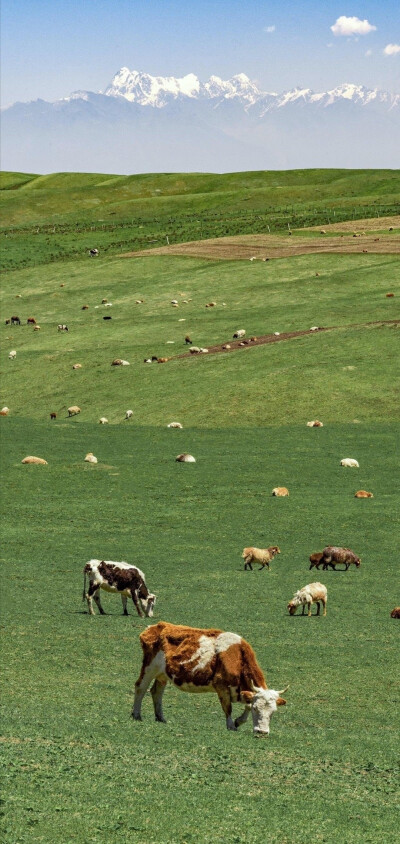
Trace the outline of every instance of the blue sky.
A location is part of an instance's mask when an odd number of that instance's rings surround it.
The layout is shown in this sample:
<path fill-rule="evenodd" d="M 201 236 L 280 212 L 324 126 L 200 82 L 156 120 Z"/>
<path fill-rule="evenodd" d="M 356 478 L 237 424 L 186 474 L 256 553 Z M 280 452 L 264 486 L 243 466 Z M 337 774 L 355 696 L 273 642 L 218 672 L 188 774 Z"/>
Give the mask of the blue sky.
<path fill-rule="evenodd" d="M 249 0 L 113 0 L 2 0 L 2 105 L 39 98 L 56 100 L 78 89 L 102 91 L 120 67 L 125 66 L 152 74 L 182 76 L 193 71 L 203 82 L 213 73 L 225 79 L 243 71 L 264 90 L 280 92 L 298 85 L 322 91 L 347 81 L 400 93 L 400 0 L 383 0 L 372 2 L 316 0 L 270 2 Z"/>

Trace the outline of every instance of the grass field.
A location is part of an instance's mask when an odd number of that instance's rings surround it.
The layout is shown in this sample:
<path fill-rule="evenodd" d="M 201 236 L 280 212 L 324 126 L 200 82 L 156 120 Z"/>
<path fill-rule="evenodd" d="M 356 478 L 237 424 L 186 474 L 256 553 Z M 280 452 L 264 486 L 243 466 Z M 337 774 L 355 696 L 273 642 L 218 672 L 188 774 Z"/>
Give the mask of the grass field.
<path fill-rule="evenodd" d="M 107 844 L 171 844 L 245 842 L 356 844 L 395 841 L 398 829 L 398 624 L 389 614 L 399 604 L 397 551 L 400 508 L 397 369 L 399 328 L 383 321 L 398 319 L 399 278 L 398 257 L 388 254 L 305 255 L 262 263 L 154 256 L 124 260 L 110 253 L 51 261 L 41 250 L 37 266 L 22 266 L 18 243 L 8 254 L 9 266 L 20 266 L 4 274 L 1 296 L 1 404 L 10 407 L 9 416 L 0 418 L 2 486 L 1 622 L 3 686 L 0 741 L 4 757 L 1 817 L 4 844 Z M 250 723 L 229 734 L 216 695 L 186 696 L 170 685 L 165 694 L 166 725 L 155 724 L 149 695 L 144 699 L 142 724 L 129 719 L 141 658 L 138 636 L 149 620 L 122 616 L 120 598 L 102 593 L 106 616 L 89 617 L 82 602 L 83 566 L 92 557 L 133 562 L 145 571 L 149 588 L 157 593 L 154 619 L 237 632 L 252 644 L 272 689 L 289 684 L 287 703 L 273 717 L 269 739 L 253 739 Z M 310 325 L 337 326 L 334 330 L 225 354 L 173 359 L 164 365 L 143 365 L 147 355 L 181 355 L 186 332 L 200 347 L 226 342 L 239 327 L 254 335 L 309 329 Z M 299 587 L 319 578 L 328 588 L 327 618 L 289 616 L 285 605 Z M 308 555 L 329 543 L 351 547 L 363 560 L 360 570 L 308 572 Z M 281 546 L 270 572 L 244 572 L 241 550 L 250 544 Z M 15 193 L 15 219 L 32 213 L 19 196 L 21 189 L 37 198 L 37 177 L 8 174 L 8 194 Z M 383 171 L 371 177 L 371 194 L 383 205 L 389 193 L 389 179 Z M 68 189 L 87 197 L 86 177 L 68 175 Z M 49 466 L 21 466 L 27 453 L 45 457 Z M 196 455 L 195 465 L 176 464 L 174 457 L 183 450 Z M 290 498 L 273 499 L 271 489 L 279 484 L 289 487 Z M 342 457 L 357 457 L 359 470 L 340 468 Z M 83 205 L 71 205 L 83 228 L 88 223 Z M 353 498 L 360 487 L 374 492 L 371 501 Z M 21 327 L 3 324 L 14 312 L 21 316 Z M 325 427 L 309 430 L 305 422 L 318 416 Z M 66 407 L 80 405 L 82 414 L 68 420 Z M 110 367 L 116 356 L 130 360 L 130 367 Z M 96 467 L 83 462 L 87 450 L 99 457 Z M 25 323 L 34 315 L 42 328 L 37 333 Z M 327 188 L 327 175 L 314 171 L 313 178 Z M 54 213 L 46 196 L 41 219 Z M 183 430 L 166 429 L 173 418 L 183 423 Z M 230 181 L 235 197 L 241 191 L 237 176 Z M 149 215 L 154 178 L 148 176 Z M 69 333 L 57 333 L 59 322 L 69 324 Z M 133 422 L 123 421 L 128 407 L 134 410 Z M 350 182 L 341 199 L 352 201 Z M 200 196 L 206 182 L 196 176 Z M 97 424 L 103 414 L 111 424 Z M 100 305 L 105 296 L 113 308 Z"/>

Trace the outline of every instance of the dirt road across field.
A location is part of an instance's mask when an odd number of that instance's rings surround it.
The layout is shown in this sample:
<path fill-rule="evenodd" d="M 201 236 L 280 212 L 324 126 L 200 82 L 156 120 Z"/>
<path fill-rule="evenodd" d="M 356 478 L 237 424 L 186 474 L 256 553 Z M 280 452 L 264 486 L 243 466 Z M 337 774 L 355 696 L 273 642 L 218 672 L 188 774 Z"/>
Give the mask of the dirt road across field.
<path fill-rule="evenodd" d="M 254 234 L 182 243 L 122 254 L 121 258 L 132 258 L 150 256 L 182 256 L 214 260 L 265 260 L 290 257 L 308 254 L 358 254 L 362 253 L 381 254 L 400 254 L 400 216 L 394 217 L 364 220 L 328 225 L 323 228 L 305 229 L 302 235 L 297 231 L 292 235 Z"/>
<path fill-rule="evenodd" d="M 217 353 L 228 353 L 237 350 L 249 349 L 255 346 L 280 342 L 318 333 L 346 329 L 372 328 L 386 326 L 395 328 L 400 327 L 400 319 L 395 320 L 381 320 L 374 322 L 339 326 L 321 327 L 315 327 L 307 330 L 290 332 L 283 332 L 278 335 L 272 334 L 256 337 L 244 338 L 240 340 L 228 340 L 225 344 L 210 345 L 207 350 L 208 354 Z M 193 354 L 189 351 L 168 358 L 168 361 L 185 358 L 195 358 L 202 357 L 202 353 Z"/>

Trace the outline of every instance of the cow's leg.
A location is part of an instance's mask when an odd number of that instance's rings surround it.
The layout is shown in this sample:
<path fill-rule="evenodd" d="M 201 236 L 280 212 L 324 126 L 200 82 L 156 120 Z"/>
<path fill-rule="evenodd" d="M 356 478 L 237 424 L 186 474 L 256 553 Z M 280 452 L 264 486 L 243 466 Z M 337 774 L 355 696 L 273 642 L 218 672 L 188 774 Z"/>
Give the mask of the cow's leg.
<path fill-rule="evenodd" d="M 100 588 L 98 587 L 96 592 L 93 594 L 93 598 L 95 601 L 98 607 L 100 614 L 105 614 L 105 612 L 101 604 L 100 597 Z"/>
<path fill-rule="evenodd" d="M 155 714 L 156 721 L 166 723 L 166 719 L 164 717 L 162 707 L 162 699 L 165 688 L 167 681 L 166 679 L 156 678 L 150 691 L 152 696 Z"/>
<path fill-rule="evenodd" d="M 225 687 L 220 687 L 216 689 L 223 710 L 226 718 L 226 723 L 227 729 L 235 731 L 238 728 L 232 718 L 232 706 L 230 694 L 229 689 Z"/>
<path fill-rule="evenodd" d="M 236 718 L 234 723 L 236 728 L 237 728 L 241 725 L 246 722 L 249 716 L 251 709 L 250 707 L 246 707 L 241 715 Z"/>
<path fill-rule="evenodd" d="M 156 656 L 147 666 L 143 661 L 141 672 L 135 686 L 134 707 L 133 705 L 132 716 L 135 720 L 141 720 L 141 706 L 143 698 L 152 682 L 158 677 L 160 676 L 160 662 L 155 662 L 157 658 Z M 163 676 L 159 679 L 163 680 Z"/>
<path fill-rule="evenodd" d="M 137 591 L 132 587 L 130 591 L 131 593 L 132 600 L 136 608 L 137 612 L 140 617 L 144 616 L 143 615 L 138 598 Z"/>
<path fill-rule="evenodd" d="M 121 597 L 123 608 L 123 613 L 124 615 L 128 615 L 127 606 L 127 597 L 123 594 L 121 592 Z"/>
<path fill-rule="evenodd" d="M 89 614 L 95 615 L 93 608 L 92 597 L 94 597 L 98 606 L 99 605 L 98 600 L 95 593 L 99 590 L 99 585 L 91 582 L 89 585 L 88 591 L 86 595 L 87 602 L 88 606 Z M 101 607 L 99 612 L 104 612 Z"/>

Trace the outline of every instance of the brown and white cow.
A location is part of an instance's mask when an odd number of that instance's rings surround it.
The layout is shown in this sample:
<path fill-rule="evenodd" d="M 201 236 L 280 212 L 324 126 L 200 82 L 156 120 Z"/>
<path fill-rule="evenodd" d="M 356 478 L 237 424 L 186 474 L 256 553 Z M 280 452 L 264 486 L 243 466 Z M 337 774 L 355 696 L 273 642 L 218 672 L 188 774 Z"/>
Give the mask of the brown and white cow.
<path fill-rule="evenodd" d="M 105 614 L 100 601 L 100 589 L 121 595 L 124 615 L 128 615 L 127 608 L 127 598 L 131 596 L 139 616 L 142 616 L 142 609 L 147 617 L 152 617 L 156 596 L 150 593 L 145 582 L 145 575 L 139 568 L 124 562 L 117 562 L 92 559 L 84 567 L 84 578 L 83 601 L 87 599 L 89 613 L 94 616 L 92 597 L 95 601 L 101 614 Z M 89 587 L 86 592 L 86 575 L 89 579 Z"/>
<path fill-rule="evenodd" d="M 170 681 L 183 691 L 194 693 L 215 692 L 218 696 L 226 718 L 226 725 L 229 730 L 235 730 L 246 721 L 250 712 L 252 713 L 254 734 L 258 736 L 268 735 L 271 716 L 278 706 L 287 703 L 281 696 L 282 692 L 268 689 L 263 673 L 258 664 L 253 650 L 249 644 L 237 634 L 216 629 L 200 629 L 162 622 L 147 628 L 140 636 L 143 653 L 142 669 L 135 685 L 135 695 L 132 717 L 136 720 L 141 720 L 141 702 L 150 685 L 156 721 L 165 722 L 162 707 L 162 699 L 166 684 Z M 239 717 L 232 719 L 232 705 L 235 701 L 245 703 L 245 709 Z"/>

